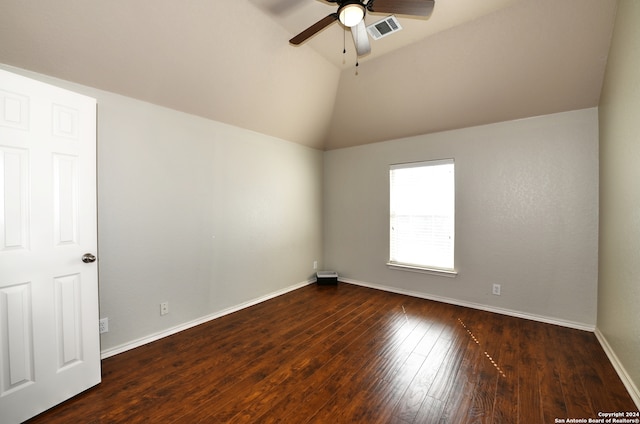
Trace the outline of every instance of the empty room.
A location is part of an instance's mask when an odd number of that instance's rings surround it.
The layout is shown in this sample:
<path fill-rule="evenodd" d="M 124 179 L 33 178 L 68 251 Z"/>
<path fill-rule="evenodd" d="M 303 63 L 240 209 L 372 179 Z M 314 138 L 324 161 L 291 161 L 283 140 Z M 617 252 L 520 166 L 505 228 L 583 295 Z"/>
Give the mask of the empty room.
<path fill-rule="evenodd" d="M 1 0 L 0 13 L 0 423 L 535 423 L 640 423 L 640 187 L 640 72 L 640 0 L 279 0 L 191 1 Z"/>

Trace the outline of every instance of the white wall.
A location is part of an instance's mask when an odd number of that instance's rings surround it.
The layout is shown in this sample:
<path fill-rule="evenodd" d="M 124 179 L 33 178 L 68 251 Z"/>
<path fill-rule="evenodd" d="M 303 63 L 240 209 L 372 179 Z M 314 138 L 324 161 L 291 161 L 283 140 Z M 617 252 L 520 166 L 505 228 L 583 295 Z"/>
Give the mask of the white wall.
<path fill-rule="evenodd" d="M 102 351 L 112 350 L 221 312 L 306 282 L 313 276 L 313 260 L 322 261 L 322 152 L 308 147 L 102 91 L 8 67 L 2 68 L 98 98 L 98 183 L 100 316 L 110 318 L 110 332 L 102 335 Z M 170 302 L 170 314 L 160 317 L 159 302 Z"/>
<path fill-rule="evenodd" d="M 598 214 L 598 126 L 596 108 L 576 111 L 414 137 L 350 148 L 328 151 L 325 155 L 325 240 L 324 249 L 325 267 L 336 271 L 347 280 L 450 301 L 512 312 L 581 328 L 593 328 L 596 321 Z M 388 269 L 388 170 L 389 164 L 454 157 L 456 169 L 456 265 L 459 275 L 452 278 Z M 502 296 L 492 296 L 491 291 L 493 283 L 502 284 Z"/>
<path fill-rule="evenodd" d="M 103 336 L 103 348 L 120 344 L 269 294 L 308 280 L 313 274 L 313 260 L 321 260 L 322 152 L 249 131 L 117 96 L 101 95 L 99 99 L 99 223 L 101 315 L 110 317 L 111 332 Z M 170 301 L 170 314 L 165 317 L 158 316 L 161 301 Z"/>
<path fill-rule="evenodd" d="M 638 118 L 640 106 L 640 4 L 637 0 L 619 1 L 617 15 L 599 109 L 600 125 L 600 159 L 601 169 L 600 192 L 600 226 L 599 293 L 597 332 L 613 354 L 613 363 L 617 364 L 630 392 L 640 408 L 640 214 L 640 122 Z"/>

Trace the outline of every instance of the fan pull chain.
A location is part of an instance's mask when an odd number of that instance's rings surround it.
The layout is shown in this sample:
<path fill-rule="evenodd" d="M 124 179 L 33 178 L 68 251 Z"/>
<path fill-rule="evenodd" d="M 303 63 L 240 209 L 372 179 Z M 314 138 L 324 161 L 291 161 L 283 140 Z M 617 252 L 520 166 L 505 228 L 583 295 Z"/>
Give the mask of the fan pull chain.
<path fill-rule="evenodd" d="M 343 62 L 341 63 L 345 64 L 346 62 L 346 28 L 345 26 L 343 33 Z M 356 65 L 356 70 L 355 75 L 357 76 L 358 74 L 358 70 L 359 64 L 357 52 L 356 50 L 356 62 L 355 67 Z M 357 45 L 357 39 L 358 35 L 356 32 L 356 37 L 355 41 Z"/>
<path fill-rule="evenodd" d="M 346 28 L 344 28 L 343 33 L 343 64 L 347 63 L 346 62 Z"/>
<path fill-rule="evenodd" d="M 359 59 L 357 46 L 359 41 L 358 39 L 359 33 L 357 32 L 355 32 L 356 53 L 356 62 L 355 67 L 356 65 L 355 75 L 358 76 Z"/>

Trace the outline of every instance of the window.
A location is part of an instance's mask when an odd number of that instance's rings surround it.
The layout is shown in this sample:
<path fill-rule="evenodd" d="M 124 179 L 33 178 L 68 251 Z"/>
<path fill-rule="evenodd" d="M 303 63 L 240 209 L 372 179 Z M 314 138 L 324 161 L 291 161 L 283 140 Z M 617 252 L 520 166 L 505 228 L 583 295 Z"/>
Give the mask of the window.
<path fill-rule="evenodd" d="M 441 160 L 394 165 L 390 166 L 390 255 L 389 266 L 454 274 L 455 187 L 454 159 Z"/>

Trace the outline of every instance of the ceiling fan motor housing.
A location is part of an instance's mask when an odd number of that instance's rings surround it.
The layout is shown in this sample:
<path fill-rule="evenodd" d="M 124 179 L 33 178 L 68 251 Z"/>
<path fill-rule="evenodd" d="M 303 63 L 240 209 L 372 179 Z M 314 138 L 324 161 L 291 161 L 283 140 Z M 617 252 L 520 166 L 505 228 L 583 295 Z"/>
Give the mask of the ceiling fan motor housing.
<path fill-rule="evenodd" d="M 358 25 L 364 18 L 366 11 L 365 6 L 358 0 L 345 0 L 341 2 L 337 12 L 340 22 L 344 25 L 348 27 L 352 27 Z"/>

